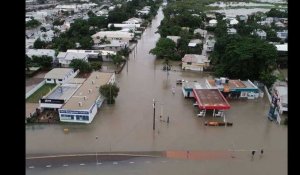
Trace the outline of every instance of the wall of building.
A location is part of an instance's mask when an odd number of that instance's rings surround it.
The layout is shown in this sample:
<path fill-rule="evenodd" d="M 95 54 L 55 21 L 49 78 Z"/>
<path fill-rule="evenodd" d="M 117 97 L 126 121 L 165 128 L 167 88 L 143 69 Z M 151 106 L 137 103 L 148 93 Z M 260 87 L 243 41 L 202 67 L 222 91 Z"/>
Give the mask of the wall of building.
<path fill-rule="evenodd" d="M 65 122 L 83 123 L 90 123 L 91 121 L 89 119 L 89 110 L 79 110 L 81 111 L 73 110 L 59 110 L 59 113 L 60 121 Z"/>
<path fill-rule="evenodd" d="M 205 65 L 193 63 L 190 65 L 184 62 L 182 64 L 182 69 L 189 70 L 199 71 L 203 71 L 203 66 Z"/>

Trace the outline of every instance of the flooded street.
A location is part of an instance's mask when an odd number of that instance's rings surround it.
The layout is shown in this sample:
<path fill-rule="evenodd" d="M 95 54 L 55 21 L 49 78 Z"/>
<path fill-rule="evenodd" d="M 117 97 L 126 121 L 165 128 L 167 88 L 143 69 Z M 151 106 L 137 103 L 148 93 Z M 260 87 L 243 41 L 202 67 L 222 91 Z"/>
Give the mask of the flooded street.
<path fill-rule="evenodd" d="M 39 154 L 56 154 L 119 151 L 151 151 L 174 150 L 216 150 L 221 151 L 231 149 L 240 150 L 239 155 L 241 159 L 235 160 L 236 162 L 220 160 L 208 162 L 204 161 L 190 161 L 180 164 L 191 172 L 214 174 L 243 174 L 243 167 L 250 174 L 287 174 L 287 127 L 270 122 L 267 118 L 267 113 L 269 109 L 269 103 L 266 96 L 257 100 L 229 101 L 231 108 L 226 114 L 226 119 L 233 123 L 233 127 L 214 127 L 204 126 L 204 122 L 211 117 L 201 118 L 196 117 L 197 110 L 193 105 L 193 100 L 184 98 L 180 86 L 176 85 L 176 79 L 195 80 L 202 83 L 209 76 L 205 73 L 170 71 L 168 76 L 162 69 L 161 60 L 156 60 L 154 56 L 149 54 L 149 50 L 155 47 L 155 43 L 159 38 L 159 34 L 154 34 L 163 17 L 161 8 L 152 24 L 146 29 L 138 43 L 135 51 L 131 53 L 129 63 L 116 78 L 120 91 L 115 104 L 111 106 L 104 104 L 91 124 L 26 125 L 26 155 Z M 250 162 L 250 150 L 265 149 L 265 157 L 260 161 Z M 184 170 L 177 172 L 178 164 L 174 162 L 163 169 L 165 173 L 157 172 L 152 174 L 185 174 Z M 152 131 L 153 111 L 153 98 L 158 101 L 156 105 L 156 131 Z M 123 167 L 110 173 L 123 172 L 127 168 L 126 174 L 135 174 L 127 167 Z M 216 165 L 225 171 L 205 171 L 206 164 L 212 170 Z M 153 171 L 153 165 L 141 166 L 140 170 Z M 170 117 L 170 123 L 160 122 L 159 117 L 162 111 L 163 119 Z M 171 89 L 176 86 L 176 92 L 173 96 Z M 56 174 L 65 174 L 58 169 Z M 68 133 L 63 132 L 65 128 L 69 129 Z M 174 65 L 174 69 L 180 69 Z M 107 169 L 105 174 L 109 174 Z M 266 169 L 267 173 L 263 173 Z"/>

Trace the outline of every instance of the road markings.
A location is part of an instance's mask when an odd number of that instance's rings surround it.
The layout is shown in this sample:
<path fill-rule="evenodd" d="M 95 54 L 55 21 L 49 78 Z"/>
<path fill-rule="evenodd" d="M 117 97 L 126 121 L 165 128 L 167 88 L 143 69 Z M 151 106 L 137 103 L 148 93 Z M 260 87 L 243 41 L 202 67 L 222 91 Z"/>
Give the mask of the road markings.
<path fill-rule="evenodd" d="M 99 162 L 98 161 L 97 165 L 101 165 L 103 163 Z"/>
<path fill-rule="evenodd" d="M 34 168 L 34 166 L 29 166 L 30 169 Z"/>
<path fill-rule="evenodd" d="M 132 164 L 136 162 L 128 162 L 131 164 Z"/>
<path fill-rule="evenodd" d="M 113 162 L 114 165 L 117 165 L 119 163 L 117 162 Z"/>
<path fill-rule="evenodd" d="M 53 167 L 50 165 L 45 166 L 48 168 L 49 168 Z"/>
<path fill-rule="evenodd" d="M 81 162 L 80 166 L 84 166 L 86 164 L 82 163 Z"/>
<path fill-rule="evenodd" d="M 67 167 L 68 165 L 69 164 L 64 164 L 63 167 Z"/>

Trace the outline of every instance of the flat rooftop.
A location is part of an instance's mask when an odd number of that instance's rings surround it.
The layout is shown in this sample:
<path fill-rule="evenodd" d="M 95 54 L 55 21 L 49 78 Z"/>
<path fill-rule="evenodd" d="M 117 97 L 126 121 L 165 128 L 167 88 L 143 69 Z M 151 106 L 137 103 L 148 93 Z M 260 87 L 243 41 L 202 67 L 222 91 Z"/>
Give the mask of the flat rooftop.
<path fill-rule="evenodd" d="M 62 109 L 75 110 L 87 110 L 95 103 L 96 99 L 100 96 L 99 89 L 100 86 L 107 84 L 113 75 L 113 73 L 93 72 L 92 73 L 89 77 L 76 92 L 67 102 L 62 108 Z M 79 102 L 83 103 L 80 107 Z M 85 96 L 85 101 L 84 99 Z"/>
<path fill-rule="evenodd" d="M 198 104 L 199 109 L 214 109 L 221 110 L 230 109 L 230 105 L 218 89 L 193 89 L 194 97 L 196 100 Z"/>
<path fill-rule="evenodd" d="M 51 92 L 45 99 L 59 99 L 63 100 L 67 99 L 66 100 L 70 98 L 75 91 L 79 88 L 81 84 L 65 84 L 63 85 L 58 87 Z"/>
<path fill-rule="evenodd" d="M 222 88 L 222 87 L 227 86 L 231 89 L 242 88 L 246 88 L 246 86 L 242 81 L 238 80 L 230 80 L 229 79 L 228 84 L 224 85 L 226 84 L 220 85 L 216 85 L 215 80 L 210 79 L 208 80 L 207 81 L 211 87 L 215 87 Z"/>
<path fill-rule="evenodd" d="M 84 78 L 71 78 L 65 83 L 72 84 L 83 84 L 86 79 Z"/>

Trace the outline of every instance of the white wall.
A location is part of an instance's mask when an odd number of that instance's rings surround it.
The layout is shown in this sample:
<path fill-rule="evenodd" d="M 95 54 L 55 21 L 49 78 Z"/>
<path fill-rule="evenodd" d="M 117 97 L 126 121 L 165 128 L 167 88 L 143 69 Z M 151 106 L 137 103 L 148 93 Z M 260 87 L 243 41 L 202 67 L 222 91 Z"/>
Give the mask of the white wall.
<path fill-rule="evenodd" d="M 26 94 L 25 100 L 26 99 L 36 91 L 47 82 L 45 80 L 43 81 L 37 85 L 32 89 L 28 92 Z"/>
<path fill-rule="evenodd" d="M 56 104 L 44 103 L 40 103 L 40 106 L 38 107 L 43 108 L 54 108 L 58 109 L 62 107 L 63 104 Z"/>

